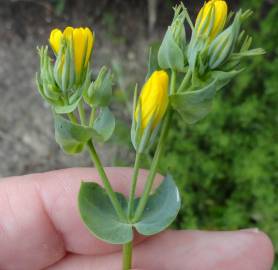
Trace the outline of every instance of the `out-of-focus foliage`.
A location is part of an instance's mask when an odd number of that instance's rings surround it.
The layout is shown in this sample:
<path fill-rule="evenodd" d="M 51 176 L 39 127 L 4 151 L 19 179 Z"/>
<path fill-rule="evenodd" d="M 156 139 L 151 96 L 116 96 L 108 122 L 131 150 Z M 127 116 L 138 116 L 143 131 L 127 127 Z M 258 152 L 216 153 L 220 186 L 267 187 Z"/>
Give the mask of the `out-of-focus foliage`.
<path fill-rule="evenodd" d="M 180 228 L 219 229 L 235 229 L 249 227 L 257 227 L 267 232 L 271 237 L 278 253 L 278 114 L 278 27 L 273 27 L 278 18 L 278 5 L 270 2 L 268 6 L 263 0 L 254 0 L 250 1 L 242 1 L 242 8 L 251 8 L 254 12 L 252 23 L 248 27 L 254 38 L 254 46 L 262 47 L 267 51 L 267 55 L 253 59 L 248 65 L 247 69 L 234 80 L 218 98 L 215 102 L 211 113 L 208 117 L 197 124 L 183 128 L 183 124 L 177 116 L 174 122 L 175 129 L 171 130 L 167 146 L 167 154 L 160 164 L 162 169 L 169 168 L 180 187 L 183 201 L 182 208 L 175 225 Z M 278 263 L 276 263 L 275 269 L 278 269 Z"/>
<path fill-rule="evenodd" d="M 51 4 L 53 5 L 55 13 L 57 14 L 55 15 L 61 15 L 64 11 L 66 3 L 66 0 L 51 0 Z"/>

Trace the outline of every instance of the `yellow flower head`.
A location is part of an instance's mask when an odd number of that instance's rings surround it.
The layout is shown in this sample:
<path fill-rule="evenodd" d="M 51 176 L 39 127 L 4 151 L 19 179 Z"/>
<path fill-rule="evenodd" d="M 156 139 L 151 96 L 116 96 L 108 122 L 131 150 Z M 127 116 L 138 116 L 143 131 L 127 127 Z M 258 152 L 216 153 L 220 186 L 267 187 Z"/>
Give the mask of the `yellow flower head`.
<path fill-rule="evenodd" d="M 206 34 L 209 36 L 210 40 L 214 39 L 223 29 L 225 25 L 226 22 L 228 9 L 227 4 L 225 0 L 211 0 L 204 4 L 197 17 L 195 25 L 196 25 L 198 35 L 199 34 Z"/>
<path fill-rule="evenodd" d="M 75 69 L 79 75 L 82 69 L 87 67 L 92 52 L 94 41 L 94 35 L 89 28 L 78 28 L 66 27 L 63 32 L 59 29 L 54 29 L 51 33 L 49 38 L 49 42 L 55 54 L 57 55 L 61 47 L 63 40 L 68 41 L 72 43 L 74 57 Z"/>
<path fill-rule="evenodd" d="M 143 87 L 139 99 L 139 101 L 136 108 L 134 117 L 136 121 L 138 121 L 140 109 L 141 105 L 141 128 L 144 129 L 146 128 L 151 120 L 152 118 L 152 128 L 154 129 L 159 123 L 163 117 L 166 111 L 168 104 L 168 87 L 169 79 L 168 74 L 164 71 L 155 71 L 150 77 Z"/>

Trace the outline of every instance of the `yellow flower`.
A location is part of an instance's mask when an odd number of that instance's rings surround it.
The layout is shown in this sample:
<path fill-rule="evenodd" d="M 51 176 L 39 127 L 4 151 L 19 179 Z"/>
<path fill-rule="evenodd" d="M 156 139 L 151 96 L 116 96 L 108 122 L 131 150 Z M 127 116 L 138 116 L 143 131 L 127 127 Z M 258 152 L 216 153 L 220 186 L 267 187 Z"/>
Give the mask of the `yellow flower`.
<path fill-rule="evenodd" d="M 92 52 L 94 41 L 94 35 L 89 28 L 78 28 L 66 27 L 62 33 L 60 29 L 53 29 L 50 35 L 49 42 L 55 54 L 58 54 L 60 48 L 63 40 L 67 41 L 72 42 L 74 56 L 75 69 L 78 74 L 87 67 Z"/>
<path fill-rule="evenodd" d="M 214 39 L 223 29 L 225 25 L 226 22 L 228 9 L 227 4 L 224 0 L 210 0 L 210 1 L 204 4 L 197 17 L 196 22 L 197 33 L 203 35 L 203 34 L 207 34 L 209 36 L 210 40 Z"/>
<path fill-rule="evenodd" d="M 135 112 L 135 120 L 138 121 L 139 116 L 140 106 L 141 104 L 141 128 L 144 129 L 148 126 L 149 123 L 153 118 L 152 127 L 153 130 L 159 123 L 163 117 L 166 111 L 168 104 L 168 87 L 169 79 L 168 74 L 164 71 L 155 71 L 148 80 L 143 87 L 141 92 L 137 106 Z"/>

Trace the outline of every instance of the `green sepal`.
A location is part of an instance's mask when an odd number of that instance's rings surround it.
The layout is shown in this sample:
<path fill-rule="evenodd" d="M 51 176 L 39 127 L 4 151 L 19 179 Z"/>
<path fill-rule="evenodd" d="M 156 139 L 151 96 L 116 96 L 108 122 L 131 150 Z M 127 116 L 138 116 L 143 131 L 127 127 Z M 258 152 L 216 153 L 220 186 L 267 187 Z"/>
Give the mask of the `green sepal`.
<path fill-rule="evenodd" d="M 159 70 L 158 57 L 158 52 L 160 45 L 159 43 L 154 43 L 156 44 L 151 45 L 149 51 L 148 65 L 147 74 L 145 80 L 146 81 L 147 81 L 154 71 Z"/>
<path fill-rule="evenodd" d="M 215 78 L 210 84 L 201 89 L 196 90 L 192 91 L 188 91 L 183 93 L 178 93 L 170 96 L 170 103 L 174 110 L 178 112 L 186 123 L 191 124 L 195 123 L 200 120 L 204 118 L 210 111 L 213 98 L 217 90 L 217 81 Z"/>
<path fill-rule="evenodd" d="M 64 114 L 73 112 L 77 107 L 79 103 L 82 98 L 82 88 L 81 88 L 69 98 L 69 104 L 59 105 L 53 105 L 53 110 L 54 108 L 55 113 L 60 114 Z"/>
<path fill-rule="evenodd" d="M 120 220 L 105 190 L 96 183 L 90 182 L 82 182 L 79 193 L 78 198 L 78 202 L 79 210 L 82 220 L 92 234 L 98 238 L 106 242 L 113 244 L 124 244 L 130 242 L 133 238 L 132 225 L 126 221 Z M 121 193 L 117 193 L 117 197 L 123 208 L 125 210 L 127 206 L 127 202 L 125 198 Z"/>
<path fill-rule="evenodd" d="M 208 64 L 210 69 L 215 69 L 225 62 L 230 56 L 232 53 L 234 49 L 240 33 L 241 22 L 240 21 L 241 11 L 239 11 L 236 15 L 236 16 L 232 25 L 230 26 L 216 37 L 211 44 L 208 51 L 209 59 Z"/>
<path fill-rule="evenodd" d="M 106 67 L 102 67 L 102 68 L 99 73 L 97 79 L 93 82 L 91 84 L 85 92 L 84 90 L 84 99 L 87 103 L 89 105 L 92 107 L 104 107 L 109 105 L 110 100 L 112 96 L 112 80 L 111 71 L 109 71 Z"/>
<path fill-rule="evenodd" d="M 186 34 L 184 24 L 185 19 L 189 17 L 187 10 L 182 3 L 174 7 L 174 16 L 173 20 L 171 24 L 168 28 L 166 32 L 158 52 L 158 60 L 159 66 L 163 69 L 170 69 L 182 72 L 184 71 L 185 63 L 185 55 L 184 55 L 186 47 Z"/>
<path fill-rule="evenodd" d="M 137 83 L 135 86 L 133 98 L 133 104 L 132 117 L 131 136 L 131 141 L 135 150 L 139 149 L 138 148 L 140 136 L 141 130 L 141 105 L 140 103 L 138 104 L 139 108 L 138 116 L 137 118 L 137 122 L 135 119 L 135 114 L 138 101 L 138 96 L 137 98 L 138 92 L 138 88 Z"/>
<path fill-rule="evenodd" d="M 56 54 L 56 58 L 55 63 L 53 69 L 53 73 L 56 83 L 61 90 L 64 91 L 62 83 L 62 73 L 64 65 L 64 53 L 66 49 L 66 41 L 63 41 L 61 44 L 61 46 L 57 55 Z"/>
<path fill-rule="evenodd" d="M 158 61 L 160 68 L 165 69 L 172 69 L 183 72 L 185 64 L 184 57 L 185 59 L 184 54 L 183 52 L 176 42 L 173 36 L 173 34 L 170 27 L 169 26 L 167 31 L 165 35 L 158 52 Z"/>
<path fill-rule="evenodd" d="M 152 235 L 160 232 L 168 227 L 176 217 L 179 211 L 181 205 L 179 192 L 172 177 L 168 175 L 163 181 L 153 194 L 150 195 L 149 199 L 140 221 L 134 223 L 130 222 L 127 218 L 123 220 L 119 218 L 105 190 L 97 184 L 92 182 L 83 182 L 81 185 L 78 197 L 78 205 L 81 218 L 84 223 L 90 232 L 98 238 L 106 242 L 114 244 L 124 244 L 130 242 L 133 238 L 133 228 L 143 235 Z M 115 193 L 125 213 L 127 213 L 127 207 L 128 203 L 126 198 L 121 193 Z M 135 203 L 138 204 L 139 198 L 137 198 Z"/>
<path fill-rule="evenodd" d="M 181 205 L 181 201 L 179 192 L 177 187 L 171 175 L 167 175 L 163 181 L 160 185 L 155 191 L 148 199 L 145 209 L 139 222 L 135 223 L 134 226 L 139 233 L 143 235 L 151 235 L 156 234 L 162 231 L 168 227 L 175 219 L 180 209 Z M 139 200 L 137 199 L 137 205 Z"/>
<path fill-rule="evenodd" d="M 93 128 L 98 134 L 97 140 L 100 142 L 104 142 L 108 140 L 112 135 L 114 131 L 115 127 L 115 118 L 113 114 L 109 109 L 108 107 L 100 107 L 98 115 L 94 122 L 93 127 Z"/>
<path fill-rule="evenodd" d="M 54 109 L 57 114 L 64 114 L 72 112 L 76 109 L 82 97 L 81 95 L 74 103 L 67 105 L 58 105 L 53 106 Z"/>
<path fill-rule="evenodd" d="M 46 46 L 44 47 L 38 48 L 38 52 L 40 57 L 40 69 L 39 73 L 36 73 L 36 82 L 38 90 L 43 99 L 52 105 L 63 105 L 62 98 L 63 95 L 61 91 L 58 87 L 55 81 L 53 71 L 53 65 L 48 55 L 48 47 Z"/>

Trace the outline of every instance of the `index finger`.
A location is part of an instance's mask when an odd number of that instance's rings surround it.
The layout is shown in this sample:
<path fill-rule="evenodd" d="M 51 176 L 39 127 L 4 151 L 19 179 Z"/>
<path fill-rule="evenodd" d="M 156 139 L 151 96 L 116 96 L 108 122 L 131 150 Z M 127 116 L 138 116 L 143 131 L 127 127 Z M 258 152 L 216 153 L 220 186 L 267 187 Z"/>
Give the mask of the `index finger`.
<path fill-rule="evenodd" d="M 91 179 L 96 182 L 101 183 L 96 169 L 82 168 L 75 168 L 17 177 L 13 177 L 5 179 L 0 184 L 0 269 L 39 269 L 52 264 L 63 257 L 67 251 L 79 254 L 89 254 L 93 255 L 112 252 L 118 250 L 119 246 L 111 245 L 104 243 L 91 235 L 81 222 L 77 207 L 77 196 L 81 180 L 87 179 Z M 132 169 L 128 168 L 107 168 L 106 170 L 108 177 L 111 181 L 114 189 L 127 195 L 129 191 L 130 181 Z M 138 181 L 138 194 L 142 191 L 147 172 L 142 169 Z"/>

